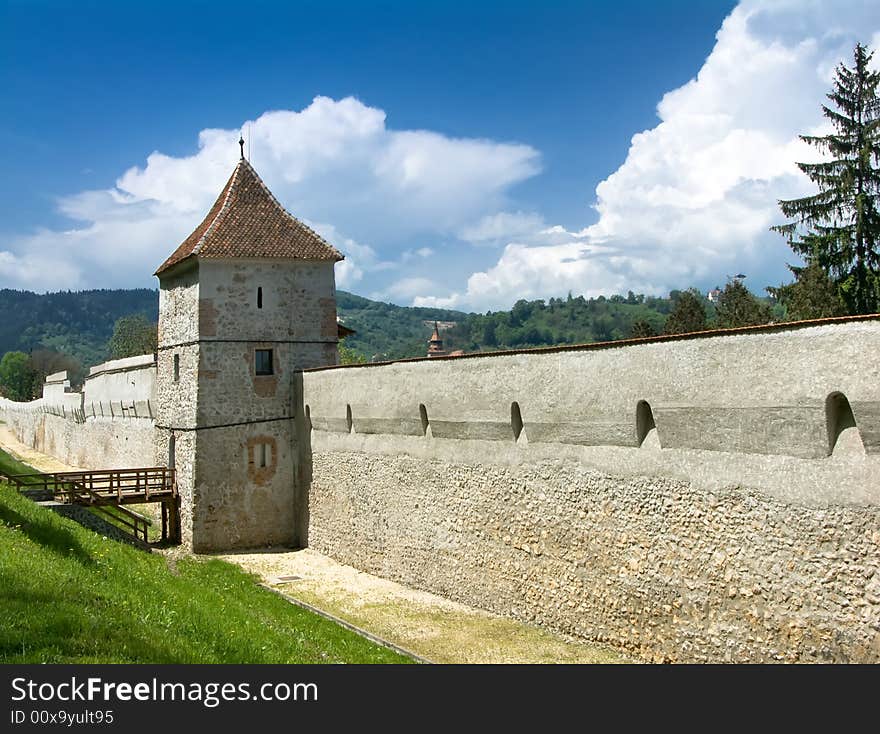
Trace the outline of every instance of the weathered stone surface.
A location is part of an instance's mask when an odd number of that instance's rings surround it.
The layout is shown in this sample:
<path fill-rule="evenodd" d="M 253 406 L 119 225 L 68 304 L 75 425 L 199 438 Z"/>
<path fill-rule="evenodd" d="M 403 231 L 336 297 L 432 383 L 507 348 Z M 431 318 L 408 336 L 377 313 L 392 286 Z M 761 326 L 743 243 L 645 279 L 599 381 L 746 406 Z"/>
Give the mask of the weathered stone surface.
<path fill-rule="evenodd" d="M 196 551 L 204 551 L 295 543 L 302 533 L 296 510 L 305 504 L 298 500 L 295 461 L 297 446 L 293 431 L 296 370 L 336 362 L 335 291 L 332 262 L 244 259 L 200 261 L 196 275 L 163 275 L 160 292 L 160 343 L 157 454 L 168 456 L 172 435 L 181 501 L 183 541 Z M 255 366 L 255 350 L 272 350 L 272 375 L 257 375 Z M 178 355 L 180 368 L 177 382 L 173 378 L 173 355 Z M 182 319 L 179 309 L 197 310 L 198 317 Z M 327 324 L 331 318 L 334 328 L 330 336 Z"/>
<path fill-rule="evenodd" d="M 848 506 L 814 507 L 784 503 L 749 488 L 729 487 L 707 492 L 686 482 L 656 477 L 616 477 L 569 460 L 508 465 L 470 464 L 400 455 L 318 450 L 314 453 L 310 503 L 310 546 L 346 564 L 460 601 L 584 638 L 621 647 L 655 661 L 772 661 L 877 662 L 880 658 L 880 592 L 876 582 L 880 549 L 880 507 Z"/>
<path fill-rule="evenodd" d="M 217 263 L 198 282 L 186 274 L 167 288 L 157 380 L 160 397 L 156 421 L 140 417 L 141 401 L 109 400 L 85 418 L 47 414 L 44 400 L 24 405 L 0 400 L 0 415 L 26 443 L 80 466 L 133 466 L 169 462 L 172 437 L 181 495 L 184 539 L 197 551 L 275 543 L 307 544 L 354 566 L 481 607 L 592 640 L 617 645 L 657 661 L 880 661 L 880 363 L 880 319 L 768 333 L 742 334 L 605 349 L 523 354 L 299 372 L 334 356 L 335 342 L 321 341 L 329 323 L 324 302 L 333 277 L 284 275 L 275 269 Z M 252 368 L 255 348 L 272 348 L 278 368 L 271 385 L 259 381 Z M 209 301 L 216 332 L 199 339 L 198 305 Z M 264 287 L 264 309 L 252 305 L 256 287 Z M 180 380 L 173 381 L 173 354 L 180 356 Z"/>

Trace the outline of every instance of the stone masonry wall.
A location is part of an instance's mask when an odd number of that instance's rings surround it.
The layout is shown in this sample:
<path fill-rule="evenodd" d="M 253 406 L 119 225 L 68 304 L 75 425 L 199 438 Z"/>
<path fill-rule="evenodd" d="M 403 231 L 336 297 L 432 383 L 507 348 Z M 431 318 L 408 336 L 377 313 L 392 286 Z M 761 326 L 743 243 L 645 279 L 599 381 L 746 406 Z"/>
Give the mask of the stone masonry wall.
<path fill-rule="evenodd" d="M 4 421 L 22 443 L 57 458 L 63 462 L 83 469 L 134 468 L 155 465 L 154 422 L 151 418 L 107 417 L 86 417 L 83 422 L 70 415 L 64 417 L 43 411 L 39 401 L 23 404 L 0 400 L 0 420 Z"/>
<path fill-rule="evenodd" d="M 303 502 L 297 496 L 298 483 L 295 478 L 294 385 L 298 369 L 335 363 L 337 335 L 333 262 L 221 259 L 199 261 L 197 270 L 163 276 L 160 293 L 160 343 L 158 373 L 160 404 L 158 413 L 157 452 L 165 456 L 174 436 L 184 543 L 198 551 L 297 543 L 301 534 Z M 255 350 L 272 350 L 272 375 L 256 375 Z M 173 380 L 174 355 L 179 358 L 179 377 Z"/>
<path fill-rule="evenodd" d="M 575 635 L 625 648 L 654 661 L 880 661 L 880 363 L 880 319 L 609 348 L 543 352 L 311 371 L 303 374 L 302 404 L 312 429 L 304 428 L 300 475 L 309 495 L 309 546 L 356 567 L 468 603 Z"/>
<path fill-rule="evenodd" d="M 621 477 L 585 468 L 576 461 L 545 461 L 519 466 L 469 464 L 369 452 L 318 451 L 314 455 L 310 502 L 310 546 L 354 567 L 462 602 L 590 640 L 610 644 L 655 661 L 843 661 L 880 662 L 880 510 L 876 507 L 810 507 L 780 502 L 752 489 L 731 486 L 707 491 L 684 481 L 649 476 Z"/>
<path fill-rule="evenodd" d="M 81 393 L 71 392 L 64 372 L 46 377 L 42 398 L 25 404 L 0 398 L 0 417 L 23 443 L 71 465 L 82 468 L 134 468 L 155 465 L 154 421 L 156 365 L 151 354 L 111 361 L 93 367 Z"/>

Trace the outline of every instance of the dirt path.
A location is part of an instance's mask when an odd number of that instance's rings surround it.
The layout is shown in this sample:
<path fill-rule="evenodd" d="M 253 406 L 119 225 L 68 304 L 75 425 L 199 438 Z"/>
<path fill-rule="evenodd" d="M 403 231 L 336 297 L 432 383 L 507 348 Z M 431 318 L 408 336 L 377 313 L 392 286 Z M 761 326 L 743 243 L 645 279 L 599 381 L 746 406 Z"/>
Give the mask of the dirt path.
<path fill-rule="evenodd" d="M 55 458 L 37 451 L 20 442 L 11 430 L 0 421 L 0 447 L 16 459 L 31 466 L 37 471 L 46 472 L 54 472 L 77 471 L 82 469 L 82 467 L 71 466 L 62 462 Z"/>
<path fill-rule="evenodd" d="M 610 663 L 631 662 L 616 651 L 574 640 L 386 580 L 338 563 L 312 550 L 295 551 L 276 549 L 257 552 L 226 554 L 219 556 L 257 574 L 270 586 L 435 662 L 442 663 Z"/>

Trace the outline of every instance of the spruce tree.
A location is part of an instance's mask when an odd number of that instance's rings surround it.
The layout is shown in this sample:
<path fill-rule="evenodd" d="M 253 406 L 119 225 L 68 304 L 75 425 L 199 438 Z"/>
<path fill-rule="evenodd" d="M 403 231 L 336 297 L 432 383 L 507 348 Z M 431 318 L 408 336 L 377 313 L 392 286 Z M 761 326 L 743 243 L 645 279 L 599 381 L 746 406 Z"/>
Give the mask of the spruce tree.
<path fill-rule="evenodd" d="M 656 336 L 656 331 L 650 322 L 645 319 L 638 319 L 633 322 L 630 328 L 630 338 L 644 338 Z"/>
<path fill-rule="evenodd" d="M 667 319 L 664 333 L 671 334 L 694 332 L 706 330 L 707 326 L 706 312 L 702 302 L 702 298 L 700 294 L 691 289 L 680 293 L 670 314 Z"/>
<path fill-rule="evenodd" d="M 854 67 L 849 69 L 843 62 L 837 67 L 832 91 L 826 96 L 834 106 L 822 105 L 823 114 L 830 122 L 835 132 L 824 136 L 801 135 L 801 139 L 821 151 L 826 157 L 821 162 L 796 164 L 818 188 L 820 192 L 804 198 L 778 201 L 783 214 L 794 221 L 772 228 L 788 236 L 791 248 L 810 263 L 814 260 L 834 279 L 850 312 L 863 314 L 880 310 L 880 146 L 880 73 L 868 69 L 872 54 L 864 45 L 857 44 L 854 50 Z"/>
<path fill-rule="evenodd" d="M 725 287 L 719 296 L 716 311 L 717 326 L 721 328 L 732 328 L 765 324 L 771 320 L 771 310 L 770 305 L 757 299 L 743 284 L 740 279 L 732 279 Z"/>
<path fill-rule="evenodd" d="M 767 291 L 785 307 L 787 320 L 808 320 L 846 315 L 846 307 L 840 298 L 839 289 L 815 258 L 809 258 L 805 267 L 789 266 L 795 277 L 795 282 L 777 287 L 768 287 Z"/>

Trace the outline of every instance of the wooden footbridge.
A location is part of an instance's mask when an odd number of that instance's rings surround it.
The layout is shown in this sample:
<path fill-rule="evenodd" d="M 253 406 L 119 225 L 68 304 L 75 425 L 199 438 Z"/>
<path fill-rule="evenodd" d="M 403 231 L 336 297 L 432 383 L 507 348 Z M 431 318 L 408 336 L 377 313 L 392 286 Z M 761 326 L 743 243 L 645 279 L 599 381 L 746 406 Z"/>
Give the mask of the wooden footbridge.
<path fill-rule="evenodd" d="M 22 474 L 11 475 L 0 471 L 0 478 L 24 493 L 50 493 L 57 501 L 89 507 L 131 532 L 135 537 L 146 541 L 148 528 L 153 520 L 124 506 L 135 504 L 161 503 L 162 541 L 180 542 L 179 498 L 175 478 L 175 470 L 164 467 L 150 467 L 146 468 Z"/>

